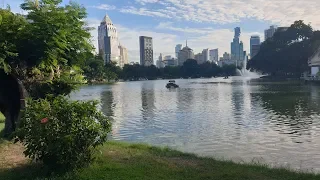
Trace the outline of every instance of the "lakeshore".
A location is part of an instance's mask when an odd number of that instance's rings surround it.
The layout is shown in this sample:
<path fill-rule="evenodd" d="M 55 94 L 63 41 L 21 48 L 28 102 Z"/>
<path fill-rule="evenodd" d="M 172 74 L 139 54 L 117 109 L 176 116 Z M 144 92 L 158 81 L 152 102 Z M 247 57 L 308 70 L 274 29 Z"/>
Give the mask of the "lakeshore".
<path fill-rule="evenodd" d="M 295 172 L 285 169 L 270 169 L 268 166 L 256 164 L 237 164 L 230 161 L 220 161 L 210 158 L 198 157 L 192 154 L 188 154 L 166 148 L 161 148 L 140 144 L 132 144 L 121 142 L 109 142 L 99 149 L 96 155 L 96 161 L 88 167 L 73 172 L 69 172 L 62 174 L 47 174 L 47 169 L 36 163 L 33 163 L 23 155 L 23 148 L 20 144 L 16 144 L 6 141 L 0 141 L 0 179 L 12 180 L 29 179 L 31 180 L 36 179 L 40 180 L 49 178 L 53 180 L 77 179 L 82 180 L 97 179 L 101 180 L 105 179 L 112 180 L 128 180 L 126 179 L 153 180 L 167 179 L 176 180 L 196 180 L 211 179 L 232 180 L 236 179 L 243 180 L 315 180 L 320 178 L 320 175 L 316 175 L 312 173 Z"/>

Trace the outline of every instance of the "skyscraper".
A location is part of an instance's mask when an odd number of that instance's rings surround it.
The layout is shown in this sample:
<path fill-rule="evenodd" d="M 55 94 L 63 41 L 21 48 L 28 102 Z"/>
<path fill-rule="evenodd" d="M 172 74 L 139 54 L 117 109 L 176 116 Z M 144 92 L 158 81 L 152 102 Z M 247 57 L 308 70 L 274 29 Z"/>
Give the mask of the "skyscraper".
<path fill-rule="evenodd" d="M 154 64 L 153 55 L 153 42 L 152 37 L 140 36 L 140 65 L 145 66 L 150 66 Z"/>
<path fill-rule="evenodd" d="M 128 54 L 127 50 L 124 46 L 120 45 L 119 44 L 120 56 L 120 62 L 119 66 L 122 67 L 126 64 L 128 64 Z"/>
<path fill-rule="evenodd" d="M 203 49 L 202 54 L 202 58 L 201 62 L 198 63 L 201 64 L 202 64 L 210 60 L 209 51 L 208 47 L 207 49 Z"/>
<path fill-rule="evenodd" d="M 269 38 L 273 37 L 274 33 L 278 30 L 277 29 L 275 26 L 270 26 L 270 28 L 266 30 L 265 31 L 265 40 L 267 40 Z"/>
<path fill-rule="evenodd" d="M 236 27 L 234 36 L 233 41 L 231 44 L 231 59 L 235 61 L 236 63 L 236 65 L 240 66 L 241 62 L 242 64 L 244 59 L 243 44 L 241 40 L 240 42 L 240 37 L 241 31 L 240 27 Z"/>
<path fill-rule="evenodd" d="M 252 59 L 258 52 L 260 48 L 260 36 L 251 36 L 250 41 L 250 55 Z"/>
<path fill-rule="evenodd" d="M 120 56 L 119 43 L 117 31 L 116 27 L 114 25 L 108 15 L 105 15 L 99 27 L 98 28 L 98 38 L 99 50 L 99 54 L 101 54 L 103 59 L 105 63 L 109 63 L 111 61 L 116 62 L 119 67 L 120 65 Z"/>
<path fill-rule="evenodd" d="M 194 59 L 194 54 L 192 49 L 188 47 L 187 42 L 186 40 L 186 47 L 185 47 L 179 52 L 178 59 L 178 65 L 181 66 L 183 65 L 186 60 L 190 59 Z"/>
<path fill-rule="evenodd" d="M 177 59 L 178 57 L 178 55 L 180 51 L 182 48 L 182 44 L 177 44 L 175 48 L 175 53 Z"/>
<path fill-rule="evenodd" d="M 211 49 L 209 52 L 209 54 L 210 58 L 209 58 L 211 62 L 217 62 L 219 59 L 219 54 L 218 49 Z"/>

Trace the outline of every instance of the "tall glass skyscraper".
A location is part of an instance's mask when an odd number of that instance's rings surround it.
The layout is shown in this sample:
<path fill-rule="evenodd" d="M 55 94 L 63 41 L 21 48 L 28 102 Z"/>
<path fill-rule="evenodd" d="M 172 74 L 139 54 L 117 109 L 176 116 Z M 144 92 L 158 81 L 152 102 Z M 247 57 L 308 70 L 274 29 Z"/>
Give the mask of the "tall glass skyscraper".
<path fill-rule="evenodd" d="M 243 44 L 240 40 L 239 38 L 240 38 L 241 31 L 240 27 L 236 27 L 234 36 L 233 41 L 231 44 L 231 59 L 235 61 L 236 61 L 236 65 L 238 66 L 242 63 L 244 59 Z"/>

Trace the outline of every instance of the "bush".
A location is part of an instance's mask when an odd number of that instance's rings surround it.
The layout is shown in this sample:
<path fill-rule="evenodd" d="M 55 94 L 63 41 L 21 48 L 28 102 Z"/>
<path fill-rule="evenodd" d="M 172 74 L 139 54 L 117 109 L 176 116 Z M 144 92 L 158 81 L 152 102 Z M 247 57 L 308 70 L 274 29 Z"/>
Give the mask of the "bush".
<path fill-rule="evenodd" d="M 17 141 L 22 142 L 26 149 L 24 152 L 26 156 L 34 160 L 41 161 L 52 170 L 63 170 L 77 168 L 85 166 L 93 160 L 93 154 L 96 147 L 103 144 L 107 139 L 107 135 L 111 127 L 110 123 L 102 113 L 97 110 L 97 102 L 92 101 L 86 102 L 74 101 L 73 103 L 63 96 L 59 96 L 55 98 L 50 97 L 46 99 L 33 100 L 29 99 L 27 103 L 28 105 L 24 113 L 16 133 Z"/>

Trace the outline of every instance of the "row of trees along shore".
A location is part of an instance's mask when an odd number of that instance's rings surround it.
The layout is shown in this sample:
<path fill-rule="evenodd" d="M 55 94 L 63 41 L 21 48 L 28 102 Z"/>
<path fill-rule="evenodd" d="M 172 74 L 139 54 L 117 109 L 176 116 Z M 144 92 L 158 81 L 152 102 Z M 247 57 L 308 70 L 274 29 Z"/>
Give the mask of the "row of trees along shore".
<path fill-rule="evenodd" d="M 93 58 L 87 61 L 86 65 L 84 68 L 84 74 L 89 81 L 100 82 L 106 80 L 110 81 L 115 79 L 132 80 L 147 79 L 151 80 L 159 78 L 164 78 L 168 79 L 173 78 L 195 78 L 206 77 L 227 76 L 231 76 L 236 74 L 236 67 L 233 65 L 226 65 L 222 67 L 217 66 L 215 63 L 208 62 L 199 65 L 196 60 L 192 59 L 188 59 L 182 66 L 169 66 L 162 68 L 158 68 L 154 65 L 146 67 L 138 64 L 130 65 L 125 65 L 122 69 L 118 67 L 113 63 L 107 63 L 105 66 L 101 56 L 98 55 Z"/>
<path fill-rule="evenodd" d="M 310 71 L 310 69 L 308 66 L 308 59 L 318 50 L 320 43 L 320 31 L 314 31 L 310 24 L 306 24 L 301 20 L 295 22 L 287 29 L 279 28 L 272 38 L 267 39 L 266 41 L 262 43 L 259 53 L 249 61 L 247 65 L 247 69 L 254 71 L 258 71 L 273 76 L 286 76 L 299 77 L 302 73 Z"/>

